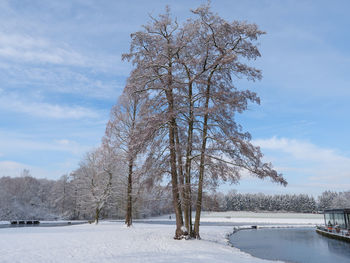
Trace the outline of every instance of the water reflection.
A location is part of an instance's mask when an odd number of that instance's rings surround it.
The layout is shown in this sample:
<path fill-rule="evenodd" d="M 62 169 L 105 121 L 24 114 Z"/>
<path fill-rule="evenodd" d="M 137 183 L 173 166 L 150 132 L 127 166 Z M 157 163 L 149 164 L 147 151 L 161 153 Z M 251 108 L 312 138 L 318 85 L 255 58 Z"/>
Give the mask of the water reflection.
<path fill-rule="evenodd" d="M 336 253 L 339 254 L 346 250 L 347 251 L 349 252 L 348 254 L 349 256 L 349 262 L 350 262 L 350 244 L 345 242 L 340 242 L 342 241 L 333 242 L 336 240 L 332 240 L 328 239 L 327 241 L 328 248 L 332 253 Z"/>
<path fill-rule="evenodd" d="M 271 229 L 243 230 L 238 232 L 230 237 L 230 240 L 233 245 L 248 253 L 261 258 L 275 260 L 282 260 L 301 263 L 328 263 L 332 262 L 343 263 L 350 263 L 350 244 L 345 242 L 340 241 L 327 238 L 317 234 L 313 228 L 295 228 L 293 229 Z"/>

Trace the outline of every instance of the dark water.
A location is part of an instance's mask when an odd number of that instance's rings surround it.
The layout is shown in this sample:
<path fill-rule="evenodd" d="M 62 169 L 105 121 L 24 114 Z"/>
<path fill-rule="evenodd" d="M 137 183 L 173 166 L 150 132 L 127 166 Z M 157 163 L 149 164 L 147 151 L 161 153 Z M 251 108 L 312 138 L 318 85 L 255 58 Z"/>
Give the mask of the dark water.
<path fill-rule="evenodd" d="M 46 222 L 48 223 L 43 222 L 39 224 L 15 224 L 13 225 L 9 223 L 10 224 L 0 224 L 0 229 L 3 228 L 11 228 L 30 227 L 53 227 L 64 226 L 68 226 L 82 224 L 86 223 L 88 222 L 77 221 L 79 222 L 70 221 L 68 222 Z"/>
<path fill-rule="evenodd" d="M 332 239 L 317 234 L 314 228 L 291 228 L 287 229 L 269 229 L 247 230 L 242 230 L 230 236 L 230 242 L 236 247 L 256 257 L 272 260 L 280 260 L 289 262 L 304 263 L 350 263 L 350 243 L 345 242 Z"/>

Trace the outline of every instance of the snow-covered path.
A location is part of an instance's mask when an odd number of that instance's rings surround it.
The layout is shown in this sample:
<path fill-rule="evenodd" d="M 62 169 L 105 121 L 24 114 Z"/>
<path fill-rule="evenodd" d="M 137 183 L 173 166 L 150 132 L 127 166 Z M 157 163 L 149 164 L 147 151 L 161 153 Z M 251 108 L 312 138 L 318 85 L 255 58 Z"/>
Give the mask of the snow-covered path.
<path fill-rule="evenodd" d="M 128 230 L 122 223 L 103 222 L 99 225 L 78 225 L 62 227 L 35 227 L 0 229 L 0 262 L 7 262 L 11 263 L 20 262 L 31 263 L 68 262 L 115 262 L 119 263 L 126 262 L 130 263 L 164 262 L 237 262 L 247 263 L 268 262 L 251 256 L 227 245 L 226 234 L 232 232 L 232 227 L 202 226 L 202 240 L 173 240 L 174 226 L 170 225 L 137 224 Z"/>

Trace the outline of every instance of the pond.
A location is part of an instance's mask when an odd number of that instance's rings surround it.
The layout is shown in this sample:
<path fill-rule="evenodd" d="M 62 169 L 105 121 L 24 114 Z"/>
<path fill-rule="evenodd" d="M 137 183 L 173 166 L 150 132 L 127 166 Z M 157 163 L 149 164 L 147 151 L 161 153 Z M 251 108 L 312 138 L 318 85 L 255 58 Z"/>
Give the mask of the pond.
<path fill-rule="evenodd" d="M 289 262 L 304 263 L 329 263 L 333 262 L 340 263 L 350 263 L 350 243 L 345 242 L 332 239 L 317 234 L 314 228 L 265 228 L 267 229 L 247 230 L 241 230 L 230 236 L 230 243 L 243 251 L 260 258 L 272 260 L 280 260 Z"/>
<path fill-rule="evenodd" d="M 85 221 L 59 221 L 57 222 L 53 221 L 49 221 L 45 222 L 45 221 L 38 224 L 15 224 L 13 225 L 9 223 L 10 224 L 0 224 L 0 229 L 3 228 L 11 228 L 30 227 L 52 227 L 65 226 L 69 226 L 74 225 L 88 223 Z"/>

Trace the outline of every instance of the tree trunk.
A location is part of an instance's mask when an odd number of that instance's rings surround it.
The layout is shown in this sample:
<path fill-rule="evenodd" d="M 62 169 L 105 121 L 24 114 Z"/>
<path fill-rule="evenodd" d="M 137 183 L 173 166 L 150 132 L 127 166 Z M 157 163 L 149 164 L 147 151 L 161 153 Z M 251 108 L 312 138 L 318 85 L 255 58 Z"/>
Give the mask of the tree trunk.
<path fill-rule="evenodd" d="M 172 186 L 173 202 L 175 213 L 176 220 L 176 224 L 175 239 L 181 239 L 183 235 L 182 226 L 183 228 L 183 222 L 181 205 L 181 201 L 179 195 L 178 181 L 178 177 L 176 163 L 175 135 L 176 121 L 174 114 L 174 106 L 172 90 L 166 91 L 167 101 L 168 99 L 169 129 L 169 144 L 170 158 L 171 178 Z"/>
<path fill-rule="evenodd" d="M 132 183 L 133 165 L 133 160 L 132 157 L 129 161 L 129 166 L 128 179 L 127 198 L 127 203 L 126 216 L 125 223 L 129 228 L 132 224 Z"/>
<path fill-rule="evenodd" d="M 95 224 L 98 224 L 99 223 L 99 219 L 101 210 L 98 206 L 95 211 Z"/>
<path fill-rule="evenodd" d="M 182 205 L 183 203 L 184 205 L 186 196 L 185 196 L 184 177 L 183 169 L 182 156 L 180 142 L 179 137 L 177 124 L 175 124 L 176 126 L 174 129 L 175 140 L 176 144 L 177 162 L 178 171 L 179 185 L 179 191 L 182 201 Z M 186 210 L 185 208 L 184 215 L 186 221 Z M 188 229 L 187 227 L 187 231 L 188 233 Z"/>
<path fill-rule="evenodd" d="M 66 179 L 64 176 L 63 181 L 63 193 L 62 208 L 62 213 L 60 214 L 64 214 L 65 208 L 66 192 Z"/>
<path fill-rule="evenodd" d="M 205 155 L 207 139 L 208 122 L 209 112 L 210 87 L 211 77 L 213 76 L 214 72 L 215 71 L 212 71 L 208 79 L 207 87 L 206 92 L 206 99 L 204 109 L 205 112 L 204 117 L 203 123 L 202 142 L 201 150 L 200 163 L 199 169 L 198 190 L 196 206 L 196 213 L 195 220 L 193 237 L 200 239 L 199 229 L 200 223 L 200 219 L 202 203 L 203 180 L 204 176 L 205 160 Z"/>
<path fill-rule="evenodd" d="M 132 182 L 133 184 L 132 178 L 133 176 L 134 154 L 132 150 L 131 143 L 130 141 L 128 148 L 129 154 L 128 180 L 127 195 L 127 207 L 126 212 L 125 223 L 129 228 L 132 224 Z M 134 134 L 136 118 L 137 110 L 137 106 L 138 102 L 137 99 L 133 99 L 132 115 L 132 119 L 131 134 Z"/>
<path fill-rule="evenodd" d="M 191 163 L 192 159 L 191 157 L 192 153 L 193 133 L 193 122 L 194 124 L 193 117 L 194 117 L 192 95 L 192 83 L 190 83 L 188 87 L 189 89 L 188 93 L 189 107 L 189 115 L 187 143 L 186 154 L 185 173 L 184 206 L 184 210 L 185 226 L 187 229 L 190 235 L 192 235 L 192 229 L 191 198 Z"/>

